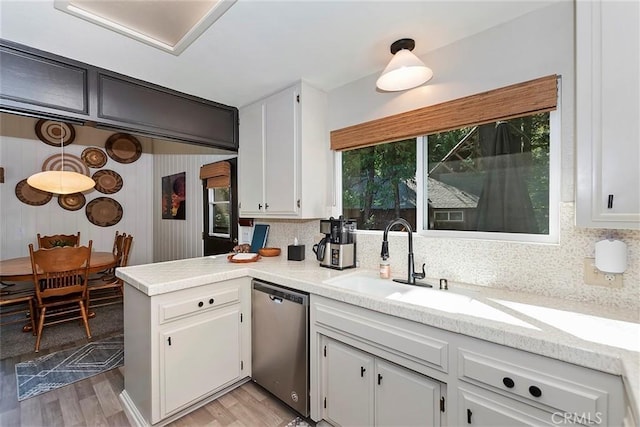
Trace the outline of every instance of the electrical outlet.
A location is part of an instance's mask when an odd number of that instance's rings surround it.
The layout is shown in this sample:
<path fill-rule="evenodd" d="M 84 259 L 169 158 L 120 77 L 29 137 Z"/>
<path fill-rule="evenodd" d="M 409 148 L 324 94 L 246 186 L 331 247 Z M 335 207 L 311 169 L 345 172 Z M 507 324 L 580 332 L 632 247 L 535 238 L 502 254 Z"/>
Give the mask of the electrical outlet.
<path fill-rule="evenodd" d="M 584 283 L 588 285 L 599 286 L 614 288 L 622 288 L 623 284 L 622 274 L 606 273 L 601 271 L 596 268 L 594 258 L 584 258 Z"/>

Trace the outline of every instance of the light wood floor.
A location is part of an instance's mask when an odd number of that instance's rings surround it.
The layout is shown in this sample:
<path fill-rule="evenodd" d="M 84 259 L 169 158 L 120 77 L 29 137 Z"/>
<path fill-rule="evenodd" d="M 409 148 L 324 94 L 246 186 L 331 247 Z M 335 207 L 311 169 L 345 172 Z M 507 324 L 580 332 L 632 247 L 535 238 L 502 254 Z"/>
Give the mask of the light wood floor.
<path fill-rule="evenodd" d="M 124 387 L 124 368 L 115 369 L 73 384 L 18 402 L 16 390 L 15 364 L 28 360 L 23 357 L 6 358 L 0 361 L 0 426 L 7 427 L 18 426 L 27 427 L 44 426 L 48 427 L 61 426 L 116 426 L 121 427 L 130 426 L 119 400 L 118 396 Z M 285 426 L 298 415 L 256 384 L 249 382 L 201 408 L 170 424 L 176 427 L 187 426 L 274 427 Z M 50 351 L 59 351 L 61 347 Z M 48 353 L 42 350 L 41 355 Z"/>

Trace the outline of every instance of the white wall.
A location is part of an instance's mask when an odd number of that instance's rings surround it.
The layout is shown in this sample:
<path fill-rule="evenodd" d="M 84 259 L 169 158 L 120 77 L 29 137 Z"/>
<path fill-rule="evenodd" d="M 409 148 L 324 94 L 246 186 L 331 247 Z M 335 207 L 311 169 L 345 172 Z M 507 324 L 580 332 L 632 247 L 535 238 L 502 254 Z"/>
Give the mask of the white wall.
<path fill-rule="evenodd" d="M 640 231 L 582 229 L 575 227 L 574 184 L 574 27 L 573 6 L 572 2 L 562 2 L 529 14 L 513 21 L 442 48 L 423 57 L 424 62 L 434 70 L 434 78 L 426 86 L 399 93 L 379 93 L 374 89 L 378 73 L 353 82 L 329 93 L 329 128 L 335 129 L 552 74 L 561 75 L 561 128 L 562 200 L 560 207 L 560 244 L 539 244 L 414 236 L 415 266 L 426 263 L 427 276 L 434 278 L 444 277 L 450 280 L 553 296 L 558 298 L 640 309 Z M 583 279 L 583 259 L 594 255 L 594 243 L 606 237 L 615 237 L 628 243 L 629 267 L 623 276 L 624 286 L 620 289 L 586 286 Z M 382 232 L 359 233 L 357 251 L 361 268 L 374 268 L 378 265 Z M 391 233 L 390 246 L 392 273 L 400 277 L 406 274 L 407 236 L 403 233 Z M 284 236 L 297 235 L 300 225 L 292 221 L 275 229 Z M 315 239 L 319 241 L 318 225 L 305 224 L 306 229 L 316 232 Z"/>
<path fill-rule="evenodd" d="M 199 178 L 199 170 L 202 165 L 236 156 L 231 154 L 210 154 L 214 152 L 222 153 L 222 151 L 191 145 L 154 140 L 153 169 L 153 191 L 154 195 L 153 210 L 153 226 L 154 242 L 153 261 L 155 262 L 196 257 L 203 255 L 203 197 L 202 182 Z M 186 173 L 186 220 L 161 219 L 161 181 L 162 177 L 182 172 Z"/>
<path fill-rule="evenodd" d="M 138 137 L 143 147 L 143 154 L 135 163 L 121 164 L 110 158 L 101 169 L 111 169 L 121 175 L 124 187 L 116 193 L 106 196 L 95 189 L 85 193 L 87 204 L 96 197 L 108 196 L 116 200 L 123 206 L 123 217 L 116 225 L 105 227 L 96 226 L 87 219 L 84 207 L 76 211 L 68 211 L 59 206 L 55 195 L 45 206 L 31 206 L 20 201 L 15 194 L 15 187 L 18 182 L 41 170 L 42 164 L 49 156 L 60 153 L 60 149 L 46 144 L 38 139 L 35 133 L 37 119 L 7 114 L 0 114 L 0 164 L 5 170 L 5 181 L 0 187 L 0 259 L 28 256 L 28 243 L 36 245 L 36 234 L 74 234 L 81 231 L 81 240 L 85 245 L 91 238 L 95 251 L 111 251 L 116 230 L 134 235 L 134 240 L 130 260 L 131 265 L 151 262 L 153 253 L 152 204 L 153 196 L 151 139 Z M 65 148 L 65 153 L 80 156 L 83 150 L 89 146 L 104 148 L 105 142 L 114 132 L 75 125 L 76 140 Z M 99 170 L 91 168 L 91 174 Z"/>
<path fill-rule="evenodd" d="M 42 164 L 49 156 L 60 153 L 60 149 L 46 144 L 39 140 L 34 132 L 37 119 L 9 114 L 1 114 L 0 141 L 0 164 L 5 170 L 5 182 L 0 185 L 0 260 L 28 255 L 28 243 L 36 243 L 36 234 L 73 234 L 80 230 L 82 243 L 92 240 L 95 251 L 111 251 L 115 230 L 134 235 L 130 265 L 202 256 L 203 209 L 202 188 L 198 170 L 201 165 L 236 156 L 216 149 L 137 136 L 143 147 L 143 155 L 136 161 L 129 164 L 121 164 L 110 158 L 101 169 L 110 169 L 120 174 L 123 180 L 123 188 L 115 194 L 106 195 L 94 190 L 85 193 L 87 203 L 97 197 L 107 196 L 116 200 L 123 206 L 123 217 L 116 225 L 105 227 L 96 226 L 87 219 L 84 207 L 76 211 L 68 211 L 58 205 L 56 195 L 44 206 L 31 206 L 20 201 L 15 194 L 15 187 L 18 182 L 41 170 Z M 187 192 L 186 220 L 161 220 L 161 177 L 186 171 Z M 80 156 L 83 150 L 89 146 L 104 148 L 105 142 L 115 132 L 75 125 L 76 140 L 65 148 L 65 153 Z M 90 168 L 90 175 L 99 170 Z"/>
<path fill-rule="evenodd" d="M 434 71 L 434 78 L 423 86 L 405 92 L 387 93 L 377 92 L 375 85 L 379 72 L 329 92 L 329 128 L 333 130 L 383 117 L 545 76 L 555 74 L 562 76 L 561 92 L 562 112 L 562 201 L 573 201 L 574 87 L 574 23 L 572 2 L 560 2 L 432 52 L 420 58 Z"/>

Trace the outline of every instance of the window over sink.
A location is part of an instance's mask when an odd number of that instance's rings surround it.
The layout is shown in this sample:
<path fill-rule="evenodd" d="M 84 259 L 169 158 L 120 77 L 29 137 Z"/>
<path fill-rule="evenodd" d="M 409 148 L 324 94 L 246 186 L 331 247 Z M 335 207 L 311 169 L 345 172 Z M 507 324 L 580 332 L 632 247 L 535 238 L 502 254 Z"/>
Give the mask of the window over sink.
<path fill-rule="evenodd" d="M 383 230 L 388 222 L 397 217 L 405 218 L 416 232 L 428 236 L 433 236 L 554 243 L 558 241 L 560 185 L 559 178 L 560 114 L 554 102 L 554 107 L 528 114 L 518 114 L 508 118 L 457 127 L 416 137 L 361 147 L 356 143 L 339 153 L 343 216 L 357 220 L 358 230 Z"/>

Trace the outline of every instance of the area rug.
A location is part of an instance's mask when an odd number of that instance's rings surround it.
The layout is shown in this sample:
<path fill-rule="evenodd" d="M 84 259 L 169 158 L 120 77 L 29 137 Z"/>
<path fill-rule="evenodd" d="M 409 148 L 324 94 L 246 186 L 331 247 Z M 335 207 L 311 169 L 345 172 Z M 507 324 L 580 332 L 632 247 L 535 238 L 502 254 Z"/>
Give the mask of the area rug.
<path fill-rule="evenodd" d="M 17 384 L 18 401 L 33 397 L 118 367 L 124 364 L 124 342 L 122 334 L 99 341 L 88 343 L 79 348 L 65 350 L 45 355 L 30 361 L 15 364 Z"/>

